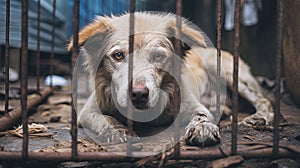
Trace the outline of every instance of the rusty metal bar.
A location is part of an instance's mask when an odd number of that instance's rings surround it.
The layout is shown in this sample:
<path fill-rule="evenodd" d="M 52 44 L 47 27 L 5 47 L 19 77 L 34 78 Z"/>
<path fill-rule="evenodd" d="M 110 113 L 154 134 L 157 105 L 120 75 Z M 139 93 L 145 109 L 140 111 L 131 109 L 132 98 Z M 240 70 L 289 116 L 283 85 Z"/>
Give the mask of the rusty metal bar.
<path fill-rule="evenodd" d="M 40 90 L 40 9 L 41 5 L 40 4 L 40 0 L 38 0 L 37 5 L 37 42 L 36 59 L 36 84 L 37 92 L 41 91 Z"/>
<path fill-rule="evenodd" d="M 236 0 L 235 6 L 234 27 L 234 52 L 233 71 L 233 82 L 232 86 L 233 98 L 233 106 L 232 111 L 233 109 L 232 122 L 232 132 L 231 143 L 232 141 L 231 148 L 231 154 L 233 155 L 237 154 L 237 134 L 238 110 L 238 75 L 239 57 L 240 37 L 239 38 L 240 32 L 240 18 L 241 2 L 240 0 Z"/>
<path fill-rule="evenodd" d="M 277 0 L 277 34 L 276 39 L 277 44 L 276 67 L 276 77 L 275 96 L 275 113 L 273 125 L 274 129 L 273 134 L 273 155 L 276 156 L 277 156 L 279 148 L 279 140 L 280 136 L 279 129 L 280 107 L 280 103 L 281 97 L 280 93 L 281 83 L 281 71 L 282 55 L 281 51 L 282 47 L 281 45 L 282 39 L 282 28 L 283 8 L 283 4 L 282 0 Z"/>
<path fill-rule="evenodd" d="M 74 159 L 78 157 L 77 142 L 78 135 L 77 134 L 78 130 L 77 129 L 77 115 L 76 111 L 77 103 L 77 76 L 75 75 L 76 76 L 72 76 L 72 80 L 76 82 L 73 82 L 72 89 L 73 90 L 71 98 L 72 103 L 72 115 L 71 113 L 72 119 L 71 128 L 72 146 L 72 158 Z M 73 48 L 71 62 L 72 66 L 72 70 L 73 70 L 78 56 L 79 50 L 78 42 L 79 24 L 79 6 L 80 0 L 76 0 L 74 1 L 73 14 Z"/>
<path fill-rule="evenodd" d="M 135 21 L 134 17 L 135 7 L 136 4 L 135 0 L 130 0 L 130 13 L 129 40 L 129 52 L 130 56 L 128 58 L 128 91 L 130 99 L 129 97 L 128 101 L 127 121 L 127 126 L 129 130 L 129 135 L 127 139 L 127 155 L 130 156 L 132 155 L 132 140 L 131 136 L 133 136 L 133 121 L 131 120 L 133 111 L 131 104 L 132 96 L 132 83 L 133 65 L 134 47 L 134 31 Z"/>
<path fill-rule="evenodd" d="M 27 70 L 28 60 L 28 0 L 23 0 L 22 3 L 22 42 L 22 47 L 21 66 L 21 109 L 22 117 L 23 131 L 24 135 L 23 137 L 22 152 L 22 156 L 24 160 L 27 160 L 28 156 L 28 122 L 27 117 L 28 119 L 27 102 L 27 94 L 28 74 Z"/>
<path fill-rule="evenodd" d="M 217 13 L 217 83 L 216 94 L 217 92 L 216 99 L 216 110 L 218 114 L 221 114 L 220 105 L 220 97 L 221 79 L 221 33 L 222 21 L 221 23 L 222 15 L 222 0 L 218 0 Z"/>
<path fill-rule="evenodd" d="M 52 27 L 51 42 L 51 47 L 50 62 L 50 85 L 52 88 L 53 84 L 53 68 L 54 56 L 55 40 L 55 28 L 56 16 L 55 18 L 56 10 L 56 0 L 53 0 L 52 7 L 53 5 L 52 18 Z"/>
<path fill-rule="evenodd" d="M 136 158 L 131 158 L 126 156 L 126 152 L 80 152 L 75 160 L 78 161 L 93 161 L 95 160 L 107 162 L 118 162 L 131 161 L 138 160 L 144 157 L 157 154 L 158 153 L 152 152 L 133 152 L 132 156 Z M 208 150 L 186 151 L 181 151 L 180 158 L 176 158 L 172 157 L 172 152 L 166 152 L 166 156 L 171 159 L 187 160 L 210 159 L 215 159 L 227 157 L 227 156 L 231 151 L 230 149 L 222 150 L 216 148 Z M 71 153 L 67 152 L 60 153 L 58 152 L 29 152 L 29 159 L 36 161 L 66 161 L 73 160 Z M 270 158 L 272 155 L 272 147 L 268 147 L 260 149 L 248 151 L 246 150 L 241 150 L 237 151 L 237 154 L 245 158 Z M 22 160 L 22 152 L 8 152 L 0 151 L 0 155 L 1 159 L 6 160 Z M 299 158 L 300 154 L 283 148 L 279 148 L 278 157 L 283 158 Z"/>
<path fill-rule="evenodd" d="M 9 107 L 9 61 L 10 63 L 9 58 L 9 41 L 10 35 L 9 37 L 10 27 L 10 0 L 7 0 L 6 3 L 6 39 L 5 56 L 5 113 L 6 117 L 8 115 Z"/>
<path fill-rule="evenodd" d="M 5 130 L 9 129 L 18 122 L 23 113 L 23 109 L 20 107 L 9 112 L 7 116 L 2 116 L 0 119 L 0 132 L 3 131 L 7 131 Z M 28 111 L 41 102 L 52 93 L 52 89 L 48 87 L 45 87 L 40 90 L 39 94 L 37 94 L 34 98 L 29 100 L 27 103 L 26 107 L 26 111 Z"/>
<path fill-rule="evenodd" d="M 178 117 L 180 106 L 180 89 L 178 84 L 175 88 L 173 107 L 173 113 L 175 122 L 174 124 L 175 128 L 174 137 L 174 142 L 176 142 L 176 143 L 174 147 L 174 156 L 175 158 L 179 158 L 180 156 L 180 145 L 179 141 L 180 137 L 180 124 L 178 120 L 175 119 Z M 177 57 L 178 56 L 182 56 L 179 54 L 183 53 L 181 51 L 182 49 L 181 44 L 182 24 L 182 17 L 181 19 L 182 13 L 182 0 L 176 0 L 176 41 L 175 48 Z M 175 73 L 174 71 L 175 79 L 177 79 L 179 83 L 180 81 L 180 71 L 181 73 L 179 62 L 175 60 L 174 64 L 173 62 L 174 69 Z"/>

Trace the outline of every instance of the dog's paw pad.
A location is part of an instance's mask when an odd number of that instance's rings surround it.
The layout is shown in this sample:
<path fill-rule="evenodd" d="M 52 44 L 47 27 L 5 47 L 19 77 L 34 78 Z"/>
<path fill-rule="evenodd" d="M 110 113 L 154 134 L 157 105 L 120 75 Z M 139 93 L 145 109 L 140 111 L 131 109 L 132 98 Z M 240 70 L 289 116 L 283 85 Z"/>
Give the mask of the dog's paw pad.
<path fill-rule="evenodd" d="M 203 146 L 211 146 L 216 144 L 220 142 L 220 138 L 219 129 L 216 125 L 210 122 L 206 121 L 204 122 L 198 122 L 197 124 L 193 123 L 190 123 L 186 128 L 186 132 L 184 138 L 186 142 L 188 145 Z"/>

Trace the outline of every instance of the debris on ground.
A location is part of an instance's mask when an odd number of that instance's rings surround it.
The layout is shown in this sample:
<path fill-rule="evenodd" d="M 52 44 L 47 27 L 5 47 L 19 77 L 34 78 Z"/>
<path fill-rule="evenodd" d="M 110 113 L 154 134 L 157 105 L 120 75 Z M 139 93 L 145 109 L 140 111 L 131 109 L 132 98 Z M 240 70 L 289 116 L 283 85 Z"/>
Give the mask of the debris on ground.
<path fill-rule="evenodd" d="M 29 137 L 50 137 L 53 135 L 45 132 L 49 131 L 48 130 L 47 127 L 41 124 L 40 124 L 33 123 L 28 125 L 28 133 Z M 13 130 L 8 130 L 7 133 L 9 133 L 11 135 L 18 137 L 23 138 L 23 125 L 20 125 L 20 126 Z"/>
<path fill-rule="evenodd" d="M 106 151 L 103 147 L 98 144 L 94 142 L 82 139 L 78 139 L 77 144 L 78 148 L 78 152 L 104 152 Z M 70 141 L 58 142 L 58 141 L 52 146 L 50 146 L 44 149 L 38 149 L 34 151 L 36 152 L 71 152 L 72 150 L 72 142 Z"/>
<path fill-rule="evenodd" d="M 71 137 L 70 132 L 71 124 L 71 98 L 69 93 L 59 93 L 50 96 L 47 101 L 35 108 L 29 112 L 29 134 L 30 138 L 29 143 L 29 152 L 71 152 Z M 260 159 L 246 159 L 242 160 L 238 158 L 225 158 L 226 165 L 217 162 L 220 160 L 168 160 L 166 153 L 160 153 L 162 144 L 173 144 L 172 140 L 160 138 L 154 141 L 133 144 L 133 151 L 145 151 L 158 152 L 157 155 L 143 159 L 138 162 L 114 163 L 105 163 L 105 167 L 119 167 L 123 165 L 127 166 L 154 167 L 208 167 L 227 166 L 248 167 L 253 165 L 257 167 L 285 166 L 291 165 L 299 168 L 300 160 L 291 158 L 279 161 L 278 159 L 273 160 L 268 158 Z M 300 154 L 300 121 L 299 123 L 300 108 L 292 104 L 285 104 L 286 96 L 283 96 L 283 100 L 281 106 L 281 112 L 286 121 L 280 121 L 279 125 L 280 129 L 280 149 L 292 151 L 296 154 Z M 255 126 L 251 128 L 239 126 L 237 138 L 238 146 L 238 150 L 243 152 L 271 148 L 273 144 L 273 128 L 270 124 L 269 126 Z M 78 152 L 85 152 L 126 151 L 127 144 L 101 144 L 94 141 L 84 128 L 78 128 Z M 12 131 L 0 132 L 0 151 L 22 151 L 22 143 L 23 131 L 21 126 Z M 220 132 L 222 139 L 222 143 L 210 148 L 218 148 L 224 151 L 224 156 L 230 155 L 226 151 L 230 150 L 231 138 L 231 122 L 229 118 L 224 118 L 220 123 Z M 68 167 L 84 165 L 97 167 L 103 167 L 104 163 L 91 162 L 85 163 L 70 162 L 68 163 L 60 163 L 62 167 Z M 181 144 L 181 150 L 191 151 L 204 150 L 203 147 L 189 146 Z M 18 107 L 21 102 L 12 99 L 9 104 L 13 107 Z M 250 114 L 242 112 L 238 114 L 240 120 Z M 78 104 L 85 104 L 84 100 L 79 99 Z M 157 127 L 155 131 L 160 132 Z M 171 135 L 165 137 L 172 137 Z"/>

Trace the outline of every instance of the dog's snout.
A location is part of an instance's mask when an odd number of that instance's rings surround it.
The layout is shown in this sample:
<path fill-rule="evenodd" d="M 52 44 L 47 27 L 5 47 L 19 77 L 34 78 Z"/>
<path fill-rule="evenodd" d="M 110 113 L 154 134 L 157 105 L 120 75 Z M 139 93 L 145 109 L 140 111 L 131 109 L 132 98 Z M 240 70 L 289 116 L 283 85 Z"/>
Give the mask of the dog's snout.
<path fill-rule="evenodd" d="M 146 87 L 141 85 L 137 85 L 132 87 L 132 102 L 135 107 L 139 109 L 143 109 L 148 107 L 146 106 L 148 101 L 149 95 L 149 89 Z"/>

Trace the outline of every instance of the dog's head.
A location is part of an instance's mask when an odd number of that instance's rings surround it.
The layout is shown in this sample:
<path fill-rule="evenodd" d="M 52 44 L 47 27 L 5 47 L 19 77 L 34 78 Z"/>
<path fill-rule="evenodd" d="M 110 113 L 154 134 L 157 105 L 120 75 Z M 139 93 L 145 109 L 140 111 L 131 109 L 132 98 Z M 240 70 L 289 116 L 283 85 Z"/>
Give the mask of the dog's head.
<path fill-rule="evenodd" d="M 173 67 L 172 59 L 176 57 L 175 50 L 176 33 L 177 29 L 176 24 L 176 16 L 169 14 L 161 14 L 135 13 L 134 42 L 134 52 L 129 54 L 129 31 L 130 25 L 129 20 L 129 13 L 118 17 L 97 17 L 95 21 L 83 29 L 79 34 L 79 44 L 85 56 L 85 63 L 90 73 L 95 74 L 95 87 L 98 94 L 105 94 L 102 99 L 108 99 L 114 95 L 116 96 L 117 104 L 122 107 L 127 107 L 128 91 L 128 58 L 133 55 L 133 67 L 131 83 L 132 83 L 132 92 L 130 96 L 133 104 L 138 109 L 145 109 L 155 107 L 160 101 L 165 107 L 173 93 L 176 82 L 170 73 Z M 180 60 L 184 60 L 185 57 L 193 47 L 206 47 L 205 37 L 190 25 L 186 20 L 182 20 L 182 32 L 180 42 L 181 51 L 179 55 Z M 72 41 L 67 48 L 70 50 L 74 47 Z"/>

